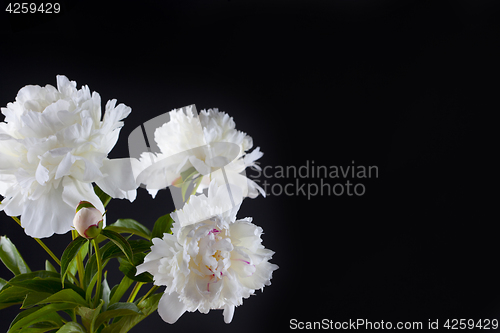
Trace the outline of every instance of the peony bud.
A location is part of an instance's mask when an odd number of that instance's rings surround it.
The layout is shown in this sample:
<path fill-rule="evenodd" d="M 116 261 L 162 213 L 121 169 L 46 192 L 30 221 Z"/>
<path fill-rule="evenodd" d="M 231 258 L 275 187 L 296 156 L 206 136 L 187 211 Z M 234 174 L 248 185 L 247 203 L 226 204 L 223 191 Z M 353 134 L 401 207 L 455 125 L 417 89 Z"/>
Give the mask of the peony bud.
<path fill-rule="evenodd" d="M 100 211 L 96 209 L 93 205 L 87 202 L 82 201 L 78 206 L 76 212 L 73 222 L 75 228 L 81 236 L 85 238 L 90 239 L 97 237 L 100 233 L 103 225 L 103 217 Z"/>

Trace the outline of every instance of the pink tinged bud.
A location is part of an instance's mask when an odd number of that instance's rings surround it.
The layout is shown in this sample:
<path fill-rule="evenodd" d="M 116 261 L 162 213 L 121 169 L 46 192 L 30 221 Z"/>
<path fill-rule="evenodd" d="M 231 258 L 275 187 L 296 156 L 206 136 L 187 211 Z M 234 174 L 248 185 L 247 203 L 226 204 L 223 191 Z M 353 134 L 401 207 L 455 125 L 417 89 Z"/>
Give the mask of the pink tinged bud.
<path fill-rule="evenodd" d="M 73 221 L 73 225 L 80 235 L 85 238 L 90 239 L 97 237 L 100 233 L 102 229 L 103 223 L 103 217 L 101 213 L 96 208 L 92 207 L 79 207 Z"/>
<path fill-rule="evenodd" d="M 80 201 L 76 209 L 76 213 L 82 208 L 86 208 L 84 207 L 91 208 L 95 208 L 95 206 L 91 203 L 87 201 Z"/>

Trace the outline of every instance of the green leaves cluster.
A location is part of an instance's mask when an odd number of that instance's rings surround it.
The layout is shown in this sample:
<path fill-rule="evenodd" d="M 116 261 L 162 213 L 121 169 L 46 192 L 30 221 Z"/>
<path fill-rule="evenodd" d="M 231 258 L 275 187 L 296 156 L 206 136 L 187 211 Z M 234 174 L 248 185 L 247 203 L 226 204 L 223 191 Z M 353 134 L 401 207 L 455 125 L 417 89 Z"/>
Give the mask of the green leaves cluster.
<path fill-rule="evenodd" d="M 155 293 L 155 286 L 142 298 L 135 300 L 139 288 L 146 283 L 153 283 L 153 277 L 147 272 L 135 276 L 136 266 L 142 263 L 152 244 L 152 238 L 162 237 L 164 233 L 169 233 L 172 225 L 172 218 L 168 214 L 157 219 L 152 232 L 137 221 L 129 219 L 121 219 L 103 229 L 100 236 L 95 240 L 98 251 L 94 251 L 90 241 L 79 236 L 70 243 L 62 254 L 60 271 L 46 260 L 45 270 L 32 272 L 16 247 L 6 236 L 0 236 L 0 259 L 15 276 L 9 280 L 0 278 L 0 309 L 16 305 L 22 310 L 11 323 L 8 333 L 76 332 L 89 333 L 111 333 L 126 332 L 157 309 L 161 293 Z M 124 275 L 120 283 L 110 288 L 107 283 L 105 268 L 111 259 L 117 259 L 120 264 L 120 270 Z M 126 302 L 121 301 L 134 282 L 135 284 Z M 78 272 L 78 260 L 85 270 Z M 129 239 L 134 234 L 140 239 Z M 102 199 L 109 201 L 103 193 Z"/>

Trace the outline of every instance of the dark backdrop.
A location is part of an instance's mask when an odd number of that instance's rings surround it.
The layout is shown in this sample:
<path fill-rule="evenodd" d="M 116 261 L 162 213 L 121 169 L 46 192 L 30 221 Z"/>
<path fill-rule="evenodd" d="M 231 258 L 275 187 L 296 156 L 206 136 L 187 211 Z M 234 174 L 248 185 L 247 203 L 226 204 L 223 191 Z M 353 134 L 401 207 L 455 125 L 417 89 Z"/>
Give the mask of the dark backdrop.
<path fill-rule="evenodd" d="M 154 332 L 170 329 L 178 331 L 245 332 L 289 330 L 291 318 L 303 321 L 365 319 L 373 321 L 419 321 L 457 319 L 499 318 L 500 306 L 496 217 L 488 211 L 495 203 L 486 191 L 489 180 L 479 148 L 492 139 L 482 112 L 495 110 L 490 97 L 498 91 L 493 67 L 498 57 L 498 11 L 494 1 L 475 0 L 425 1 L 261 1 L 223 0 L 174 3 L 154 1 L 119 1 L 104 3 L 97 1 L 62 1 L 61 15 L 7 14 L 2 7 L 0 19 L 0 105 L 13 101 L 19 88 L 27 84 L 56 85 L 55 76 L 60 73 L 99 92 L 104 102 L 112 98 L 133 108 L 110 157 L 127 157 L 127 138 L 131 131 L 152 117 L 192 103 L 199 109 L 217 107 L 233 116 L 239 129 L 248 133 L 265 154 L 261 166 L 301 166 L 307 163 L 328 166 L 369 165 L 378 167 L 378 178 L 350 180 L 365 185 L 365 195 L 318 195 L 308 198 L 302 192 L 246 199 L 238 216 L 254 216 L 254 222 L 264 228 L 264 245 L 277 252 L 272 261 L 281 267 L 275 273 L 271 285 L 243 302 L 230 325 L 225 325 L 220 310 L 208 314 L 186 313 L 171 327 L 154 314 L 133 330 L 148 329 Z M 116 200 L 109 205 L 108 223 L 120 217 L 133 217 L 151 228 L 156 218 L 174 209 L 169 193 L 165 190 L 154 201 L 142 188 L 135 203 Z M 10 236 L 33 270 L 42 269 L 47 254 L 10 219 L 1 213 L 0 234 Z M 46 241 L 59 256 L 71 237 L 59 235 Z M 18 310 L 10 308 L 0 312 L 0 330 L 5 331 Z M 269 184 L 295 184 L 296 179 L 266 178 Z M 118 267 L 110 265 L 110 280 L 119 280 Z M 320 184 L 320 180 L 299 178 L 301 184 Z M 12 274 L 1 266 L 0 276 L 8 280 Z M 325 179 L 329 184 L 345 183 L 346 179 Z"/>

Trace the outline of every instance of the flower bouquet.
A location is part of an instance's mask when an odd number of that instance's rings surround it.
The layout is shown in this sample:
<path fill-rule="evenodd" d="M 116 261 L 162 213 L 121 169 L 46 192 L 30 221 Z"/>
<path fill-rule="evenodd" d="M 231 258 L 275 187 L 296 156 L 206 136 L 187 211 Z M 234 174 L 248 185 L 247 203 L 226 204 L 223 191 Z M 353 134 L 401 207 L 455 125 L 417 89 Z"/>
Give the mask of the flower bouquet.
<path fill-rule="evenodd" d="M 262 156 L 259 147 L 248 153 L 253 144 L 251 137 L 236 129 L 232 118 L 216 109 L 204 110 L 198 114 L 194 106 L 174 110 L 157 117 L 131 134 L 129 138 L 130 158 L 109 159 L 108 155 L 117 142 L 123 119 L 131 112 L 130 108 L 113 100 L 107 102 L 102 116 L 100 95 L 85 86 L 78 90 L 75 82 L 63 76 L 57 76 L 57 87 L 27 85 L 19 91 L 15 101 L 0 109 L 6 118 L 0 124 L 0 208 L 48 253 L 45 270 L 31 271 L 28 262 L 6 235 L 0 237 L 0 260 L 15 276 L 0 278 L 0 309 L 19 305 L 21 310 L 11 323 L 9 332 L 126 332 L 156 310 L 165 322 L 172 324 L 186 311 L 207 313 L 213 309 L 222 309 L 225 323 L 231 323 L 235 308 L 258 289 L 270 284 L 272 272 L 279 267 L 269 262 L 274 253 L 262 245 L 262 228 L 252 223 L 252 218 L 237 219 L 238 210 L 244 199 L 265 195 L 262 189 L 245 175 L 246 167 L 259 168 L 255 161 Z M 145 187 L 153 199 L 159 190 L 169 187 L 176 209 L 158 218 L 151 230 L 132 218 L 106 222 L 106 208 L 112 198 L 135 200 L 138 186 Z M 68 245 L 59 258 L 41 240 L 56 234 L 65 234 L 71 232 Z M 118 260 L 121 279 L 117 285 L 109 286 L 105 267 L 112 260 Z M 144 296 L 137 297 L 141 288 L 150 285 Z"/>

